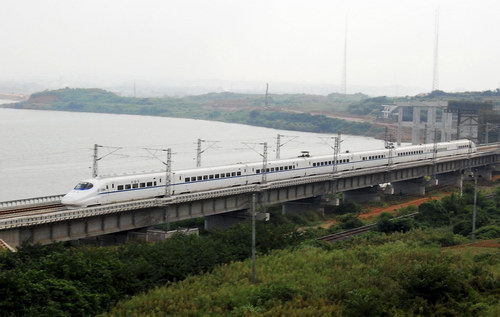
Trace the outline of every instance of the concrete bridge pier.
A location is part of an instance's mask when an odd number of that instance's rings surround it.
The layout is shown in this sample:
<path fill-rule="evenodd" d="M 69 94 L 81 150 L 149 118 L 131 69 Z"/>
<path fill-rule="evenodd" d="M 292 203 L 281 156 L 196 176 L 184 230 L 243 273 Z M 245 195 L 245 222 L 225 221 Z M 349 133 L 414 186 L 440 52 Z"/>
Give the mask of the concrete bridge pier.
<path fill-rule="evenodd" d="M 414 179 L 397 182 L 391 182 L 392 188 L 392 194 L 401 195 L 412 195 L 421 196 L 425 195 L 425 182 L 424 177 Z"/>
<path fill-rule="evenodd" d="M 313 211 L 319 212 L 324 215 L 324 207 L 328 202 L 322 199 L 322 196 L 318 196 L 316 197 L 286 202 L 282 204 L 282 215 L 288 215 L 302 212 Z"/>
<path fill-rule="evenodd" d="M 234 225 L 242 223 L 247 223 L 251 222 L 251 218 L 252 216 L 250 210 L 245 209 L 245 210 L 231 212 L 209 216 L 204 217 L 204 229 L 208 231 L 215 230 L 223 230 L 228 228 Z M 269 221 L 269 213 L 257 212 L 256 215 L 256 221 Z"/>
<path fill-rule="evenodd" d="M 353 190 L 343 192 L 343 201 L 351 201 L 356 203 L 371 202 L 376 202 L 381 201 L 381 197 L 379 191 L 380 187 L 378 186 L 372 186 L 374 187 L 369 187 Z"/>
<path fill-rule="evenodd" d="M 463 174 L 459 171 L 455 171 L 453 172 L 440 174 L 436 175 L 436 179 L 438 180 L 438 185 L 447 185 L 460 187 L 462 184 L 463 178 Z"/>
<path fill-rule="evenodd" d="M 489 166 L 485 166 L 487 167 L 482 167 L 477 169 L 478 175 L 482 180 L 488 181 L 492 181 L 493 177 L 493 168 Z"/>

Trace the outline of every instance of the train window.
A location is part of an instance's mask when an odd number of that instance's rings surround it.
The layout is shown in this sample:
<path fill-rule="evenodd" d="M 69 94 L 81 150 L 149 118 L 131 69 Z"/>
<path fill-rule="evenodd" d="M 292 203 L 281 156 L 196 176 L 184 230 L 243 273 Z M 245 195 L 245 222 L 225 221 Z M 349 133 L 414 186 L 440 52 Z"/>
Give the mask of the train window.
<path fill-rule="evenodd" d="M 260 173 L 260 169 L 257 169 L 256 172 L 258 175 Z"/>
<path fill-rule="evenodd" d="M 153 183 L 151 182 L 147 182 L 147 186 L 149 187 L 153 186 Z"/>
<path fill-rule="evenodd" d="M 217 179 L 221 176 L 218 174 L 216 174 L 214 175 L 215 179 Z"/>
<path fill-rule="evenodd" d="M 285 165 L 284 170 L 288 170 L 288 166 L 286 166 Z"/>
<path fill-rule="evenodd" d="M 235 172 L 231 172 L 231 176 L 236 176 L 236 173 Z"/>
<path fill-rule="evenodd" d="M 197 176 L 197 180 L 199 181 L 202 180 L 202 176 Z"/>
<path fill-rule="evenodd" d="M 293 166 L 289 166 L 289 169 L 293 169 Z"/>
<path fill-rule="evenodd" d="M 112 184 L 112 188 L 114 189 L 114 184 Z"/>
<path fill-rule="evenodd" d="M 279 171 L 283 171 L 283 166 L 282 166 L 279 168 L 281 170 Z"/>
<path fill-rule="evenodd" d="M 275 168 L 271 168 L 271 172 L 274 172 L 275 170 Z"/>
<path fill-rule="evenodd" d="M 241 176 L 241 172 L 239 170 L 237 173 L 237 176 Z"/>
<path fill-rule="evenodd" d="M 143 188 L 147 185 L 144 183 L 140 183 L 140 187 Z"/>
<path fill-rule="evenodd" d="M 266 168 L 266 173 L 267 173 L 271 170 L 269 168 Z"/>
<path fill-rule="evenodd" d="M 208 179 L 208 175 L 204 175 L 203 178 L 203 180 L 207 180 Z"/>
<path fill-rule="evenodd" d="M 187 176 L 185 179 L 185 182 L 189 182 L 190 180 L 189 176 L 188 178 Z"/>
<path fill-rule="evenodd" d="M 109 189 L 107 184 L 106 186 L 106 190 L 108 190 Z"/>
<path fill-rule="evenodd" d="M 209 175 L 209 179 L 213 179 L 214 177 L 214 175 Z"/>
<path fill-rule="evenodd" d="M 131 185 L 130 184 L 126 184 L 125 187 L 125 189 L 131 189 Z"/>
<path fill-rule="evenodd" d="M 90 189 L 94 186 L 93 185 L 92 183 L 85 182 L 81 182 L 83 183 L 79 183 L 73 188 L 76 190 L 85 190 Z"/>
<path fill-rule="evenodd" d="M 350 161 L 350 159 L 347 159 L 347 163 L 351 162 Z"/>
<path fill-rule="evenodd" d="M 154 186 L 157 186 L 157 182 L 155 180 L 153 183 Z"/>
<path fill-rule="evenodd" d="M 123 185 L 118 185 L 117 188 L 119 190 L 123 190 L 124 185 L 123 187 Z"/>
<path fill-rule="evenodd" d="M 138 184 L 136 183 L 134 184 L 132 184 L 132 188 L 138 188 Z"/>
<path fill-rule="evenodd" d="M 191 183 L 192 182 L 196 181 L 196 177 L 191 177 L 190 181 L 191 179 Z"/>

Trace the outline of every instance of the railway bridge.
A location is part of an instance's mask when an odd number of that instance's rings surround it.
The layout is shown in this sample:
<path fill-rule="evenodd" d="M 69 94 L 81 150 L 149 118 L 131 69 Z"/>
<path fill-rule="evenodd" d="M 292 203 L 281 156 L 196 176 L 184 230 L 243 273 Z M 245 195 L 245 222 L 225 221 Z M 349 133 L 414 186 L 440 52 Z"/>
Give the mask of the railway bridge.
<path fill-rule="evenodd" d="M 15 248 L 25 241 L 32 243 L 48 244 L 59 241 L 75 240 L 147 228 L 155 225 L 201 217 L 205 217 L 205 225 L 208 229 L 232 224 L 248 217 L 252 202 L 252 195 L 257 194 L 260 205 L 284 204 L 283 210 L 293 209 L 294 202 L 341 192 L 345 198 L 357 199 L 369 197 L 371 189 L 376 185 L 391 183 L 388 187 L 390 193 L 423 195 L 430 179 L 441 184 L 461 184 L 463 171 L 473 169 L 487 179 L 491 179 L 492 171 L 500 159 L 500 145 L 496 145 L 479 146 L 477 152 L 449 157 L 371 168 L 283 180 L 257 185 L 248 185 L 168 197 L 141 200 L 95 207 L 69 209 L 60 205 L 61 195 L 14 201 L 0 202 L 0 239 L 10 246 Z"/>

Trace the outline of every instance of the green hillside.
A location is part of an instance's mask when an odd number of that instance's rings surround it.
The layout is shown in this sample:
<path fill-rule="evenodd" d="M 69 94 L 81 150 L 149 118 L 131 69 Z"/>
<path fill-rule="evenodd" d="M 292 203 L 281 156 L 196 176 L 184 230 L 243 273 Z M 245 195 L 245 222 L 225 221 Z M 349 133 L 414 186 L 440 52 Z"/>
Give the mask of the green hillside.
<path fill-rule="evenodd" d="M 159 288 L 121 303 L 105 316 L 417 316 L 497 316 L 500 312 L 499 296 L 500 282 L 500 253 L 493 248 L 476 256 L 471 256 L 465 252 L 456 253 L 443 252 L 437 244 L 429 243 L 430 232 L 414 231 L 410 234 L 359 238 L 339 246 L 323 245 L 318 246 L 306 245 L 294 250 L 282 250 L 258 259 L 257 267 L 258 285 L 252 285 L 249 280 L 250 272 L 250 261 L 240 262 L 216 268 L 212 273 L 193 277 L 167 287 Z M 443 239 L 443 233 L 437 233 L 434 238 Z"/>
<path fill-rule="evenodd" d="M 5 105 L 5 107 L 21 109 L 52 110 L 105 113 L 144 115 L 200 119 L 245 124 L 280 129 L 309 132 L 330 133 L 340 133 L 359 135 L 374 135 L 381 132 L 381 128 L 368 123 L 349 122 L 342 120 L 321 115 L 312 115 L 308 112 L 323 110 L 332 112 L 345 107 L 351 102 L 363 99 L 364 95 L 353 95 L 340 102 L 340 96 L 283 95 L 272 95 L 267 108 L 262 95 L 248 95 L 228 93 L 202 95 L 179 98 L 138 98 L 122 97 L 107 91 L 99 89 L 75 89 L 67 88 L 58 90 L 41 92 L 32 95 L 29 100 L 14 104 Z"/>

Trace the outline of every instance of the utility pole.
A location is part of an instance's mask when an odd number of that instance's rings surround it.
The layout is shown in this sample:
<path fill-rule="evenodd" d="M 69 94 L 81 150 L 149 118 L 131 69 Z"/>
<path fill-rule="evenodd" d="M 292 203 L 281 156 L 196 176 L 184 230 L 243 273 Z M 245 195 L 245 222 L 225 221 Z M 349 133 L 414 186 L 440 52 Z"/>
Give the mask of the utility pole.
<path fill-rule="evenodd" d="M 334 137 L 334 154 L 333 169 L 332 173 L 333 171 L 334 176 L 337 171 L 338 157 L 340 153 L 340 144 L 341 142 L 340 137 L 341 139 L 340 131 L 337 136 L 338 137 Z"/>
<path fill-rule="evenodd" d="M 123 148 L 121 147 L 115 147 L 114 150 L 111 151 L 107 154 L 101 157 L 98 156 L 98 149 L 99 147 L 103 147 L 102 145 L 94 144 L 93 157 L 92 177 L 94 178 L 98 176 L 98 161 L 99 161 L 105 157 L 106 157 L 112 154 L 121 149 Z"/>
<path fill-rule="evenodd" d="M 263 142 L 265 143 L 262 143 L 264 148 L 263 151 L 263 160 L 262 175 L 262 179 L 261 183 L 264 184 L 266 183 L 267 179 L 266 175 L 267 173 L 267 159 L 268 151 L 267 142 Z"/>
<path fill-rule="evenodd" d="M 92 178 L 96 178 L 98 175 L 98 159 L 99 161 L 98 154 L 98 149 L 99 145 L 98 144 L 94 144 L 93 161 L 93 167 L 92 174 Z"/>
<path fill-rule="evenodd" d="M 489 142 L 489 124 L 487 121 L 486 126 L 485 141 L 486 144 L 490 143 Z"/>
<path fill-rule="evenodd" d="M 197 152 L 196 163 L 196 167 L 201 167 L 201 143 L 205 140 L 199 139 L 197 141 Z"/>
<path fill-rule="evenodd" d="M 433 175 L 432 176 L 435 181 L 436 179 L 436 168 L 437 150 L 438 152 L 437 143 L 437 137 L 436 132 L 437 134 L 437 129 L 434 129 L 433 149 L 432 164 Z"/>
<path fill-rule="evenodd" d="M 254 192 L 252 195 L 252 204 L 251 208 L 252 218 L 252 246 L 251 255 L 252 259 L 251 278 L 252 284 L 256 284 L 256 195 Z"/>
<path fill-rule="evenodd" d="M 478 175 L 477 170 L 476 168 L 473 172 L 474 174 L 474 188 L 473 207 L 473 211 L 472 226 L 472 230 L 471 241 L 473 244 L 476 240 L 476 232 L 475 234 L 476 229 L 476 225 L 477 207 L 477 173 Z"/>
<path fill-rule="evenodd" d="M 280 159 L 280 150 L 281 146 L 280 141 L 280 137 L 283 135 L 277 134 L 277 138 L 276 151 L 276 159 Z"/>
<path fill-rule="evenodd" d="M 215 145 L 218 141 L 209 141 L 201 139 L 198 139 L 197 142 L 197 150 L 196 163 L 196 167 L 201 167 L 201 154 L 205 152 L 207 150 Z M 202 142 L 211 142 L 211 144 L 209 146 L 202 150 L 201 146 Z"/>
<path fill-rule="evenodd" d="M 165 191 L 165 197 L 167 197 L 171 196 L 171 153 L 171 148 L 169 148 L 165 151 L 167 152 L 166 171 Z"/>
<path fill-rule="evenodd" d="M 297 138 L 299 137 L 297 136 L 288 136 L 277 134 L 276 152 L 276 159 L 280 159 L 280 148 Z M 281 145 L 281 137 L 286 137 L 290 139 Z"/>

